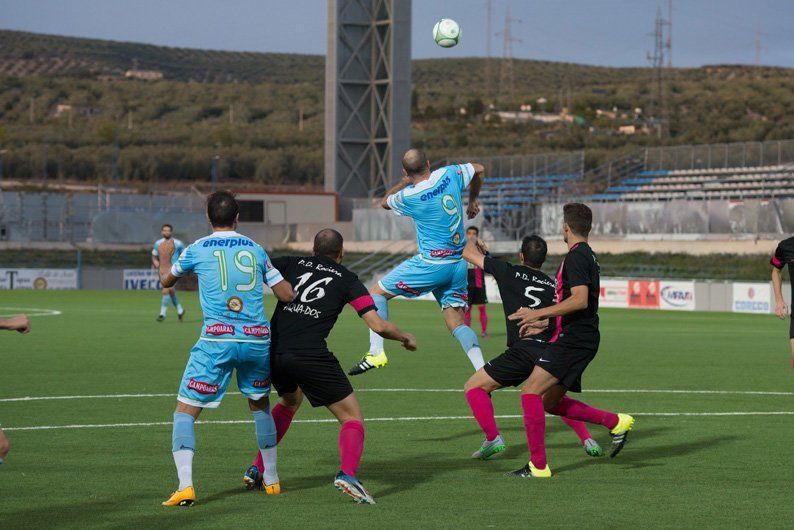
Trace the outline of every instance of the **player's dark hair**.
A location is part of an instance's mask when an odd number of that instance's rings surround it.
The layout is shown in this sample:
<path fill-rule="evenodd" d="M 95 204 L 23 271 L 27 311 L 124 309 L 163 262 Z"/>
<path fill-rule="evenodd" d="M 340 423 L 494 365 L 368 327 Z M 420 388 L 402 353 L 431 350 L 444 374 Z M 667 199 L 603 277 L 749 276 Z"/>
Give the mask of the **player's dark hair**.
<path fill-rule="evenodd" d="M 592 226 L 592 211 L 587 205 L 580 203 L 568 203 L 563 208 L 564 223 L 567 224 L 571 231 L 578 236 L 587 238 Z"/>
<path fill-rule="evenodd" d="M 327 228 L 318 232 L 314 239 L 313 251 L 315 256 L 325 256 L 335 260 L 339 258 L 343 248 L 343 236 L 337 231 L 333 229 Z"/>
<path fill-rule="evenodd" d="M 214 227 L 232 227 L 239 212 L 239 206 L 233 194 L 228 191 L 218 191 L 209 195 L 207 201 L 207 213 L 210 223 Z"/>
<path fill-rule="evenodd" d="M 521 248 L 521 252 L 524 258 L 524 262 L 529 266 L 536 269 L 540 269 L 545 261 L 547 256 L 548 249 L 546 241 L 541 237 L 537 235 L 532 235 L 523 237 Z"/>
<path fill-rule="evenodd" d="M 421 175 L 426 169 L 428 160 L 426 154 L 421 149 L 413 148 L 405 152 L 402 162 L 403 168 L 409 176 Z"/>
<path fill-rule="evenodd" d="M 466 228 L 466 230 L 467 234 L 469 230 L 474 230 L 477 235 L 479 235 L 480 232 L 478 227 L 474 226 L 470 226 Z"/>
<path fill-rule="evenodd" d="M 167 227 L 173 231 L 173 226 L 171 224 L 167 223 L 166 223 L 161 226 L 161 230 Z"/>

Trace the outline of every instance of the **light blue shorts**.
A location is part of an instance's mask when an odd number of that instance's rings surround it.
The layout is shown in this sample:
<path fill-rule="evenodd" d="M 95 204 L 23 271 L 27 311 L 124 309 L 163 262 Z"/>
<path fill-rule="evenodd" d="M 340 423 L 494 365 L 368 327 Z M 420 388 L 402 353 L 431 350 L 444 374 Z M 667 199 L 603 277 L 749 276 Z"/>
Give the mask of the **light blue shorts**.
<path fill-rule="evenodd" d="M 468 298 L 467 269 L 466 262 L 462 261 L 438 264 L 425 261 L 421 256 L 416 256 L 403 262 L 379 281 L 379 286 L 385 291 L 395 296 L 403 296 L 407 298 L 415 298 L 431 292 L 442 308 L 455 307 L 466 307 Z"/>
<path fill-rule="evenodd" d="M 178 393 L 178 401 L 192 406 L 211 408 L 217 408 L 226 392 L 233 370 L 236 370 L 238 388 L 244 396 L 254 400 L 258 400 L 269 394 L 271 385 L 270 370 L 270 342 L 248 342 L 199 340 L 191 350 Z"/>

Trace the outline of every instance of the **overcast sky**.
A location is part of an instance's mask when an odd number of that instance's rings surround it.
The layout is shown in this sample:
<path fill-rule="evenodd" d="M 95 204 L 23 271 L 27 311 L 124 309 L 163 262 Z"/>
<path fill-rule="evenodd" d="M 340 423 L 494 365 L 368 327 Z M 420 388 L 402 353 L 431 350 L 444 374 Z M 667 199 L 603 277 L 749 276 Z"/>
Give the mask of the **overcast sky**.
<path fill-rule="evenodd" d="M 0 28 L 196 48 L 325 54 L 327 0 L 0 0 Z M 514 44 L 514 57 L 604 65 L 627 66 L 647 66 L 646 52 L 652 49 L 651 33 L 658 6 L 666 17 L 668 0 L 493 0 L 493 33 L 502 29 L 508 7 L 521 22 L 514 23 L 513 34 L 522 41 Z M 761 64 L 794 67 L 794 0 L 673 0 L 673 62 L 676 67 L 721 63 L 755 63 L 757 27 L 763 28 Z M 415 0 L 413 4 L 412 43 L 414 57 L 483 56 L 486 52 L 486 0 Z M 462 43 L 452 50 L 441 49 L 432 42 L 431 31 L 436 20 L 443 17 L 457 19 L 463 27 Z M 502 36 L 492 36 L 492 55 L 502 56 Z"/>

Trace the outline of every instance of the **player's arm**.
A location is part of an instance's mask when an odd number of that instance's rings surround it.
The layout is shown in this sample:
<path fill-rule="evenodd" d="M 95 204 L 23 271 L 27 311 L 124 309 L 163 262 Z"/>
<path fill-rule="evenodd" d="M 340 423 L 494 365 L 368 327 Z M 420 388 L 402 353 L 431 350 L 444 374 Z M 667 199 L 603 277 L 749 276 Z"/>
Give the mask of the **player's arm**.
<path fill-rule="evenodd" d="M 401 191 L 411 183 L 411 180 L 405 175 L 399 182 L 387 191 L 385 195 L 382 199 L 380 204 L 382 208 L 388 210 L 392 210 L 388 203 L 389 197 Z"/>
<path fill-rule="evenodd" d="M 484 248 L 482 242 L 478 240 L 468 240 L 463 252 L 463 259 L 468 262 L 480 268 L 484 269 L 485 255 L 482 249 Z"/>
<path fill-rule="evenodd" d="M 571 296 L 559 303 L 542 309 L 534 310 L 524 307 L 509 316 L 509 320 L 515 321 L 519 321 L 521 336 L 535 334 L 534 330 L 540 327 L 545 328 L 548 323 L 548 319 L 559 316 L 562 316 L 588 308 L 588 293 L 589 289 L 587 285 L 579 285 L 571 287 Z"/>
<path fill-rule="evenodd" d="M 394 324 L 381 318 L 374 309 L 374 306 L 371 310 L 361 315 L 361 317 L 370 329 L 384 338 L 401 342 L 403 347 L 407 350 L 411 351 L 415 351 L 417 347 L 416 342 L 416 338 L 411 334 L 403 331 Z"/>
<path fill-rule="evenodd" d="M 283 280 L 270 287 L 278 300 L 285 303 L 289 303 L 293 301 L 296 295 L 291 284 L 287 280 Z"/>
<path fill-rule="evenodd" d="M 0 329 L 16 331 L 24 334 L 29 332 L 31 327 L 29 317 L 25 313 L 8 318 L 0 319 Z"/>
<path fill-rule="evenodd" d="M 788 313 L 788 308 L 785 302 L 782 290 L 782 269 L 777 268 L 773 263 L 771 274 L 771 280 L 775 301 L 775 313 L 780 319 L 784 319 Z"/>
<path fill-rule="evenodd" d="M 153 256 L 153 263 L 157 258 L 158 262 L 156 266 L 159 270 L 160 282 L 163 288 L 169 288 L 174 286 L 180 277 L 173 274 L 171 263 L 172 257 L 175 250 L 175 246 L 173 240 L 170 239 L 163 242 L 157 249 L 158 253 L 157 257 Z"/>
<path fill-rule="evenodd" d="M 472 163 L 471 165 L 474 169 L 474 174 L 469 185 L 469 197 L 467 209 L 467 215 L 468 219 L 473 219 L 480 211 L 478 199 L 485 177 L 485 169 L 483 165 L 476 163 Z"/>

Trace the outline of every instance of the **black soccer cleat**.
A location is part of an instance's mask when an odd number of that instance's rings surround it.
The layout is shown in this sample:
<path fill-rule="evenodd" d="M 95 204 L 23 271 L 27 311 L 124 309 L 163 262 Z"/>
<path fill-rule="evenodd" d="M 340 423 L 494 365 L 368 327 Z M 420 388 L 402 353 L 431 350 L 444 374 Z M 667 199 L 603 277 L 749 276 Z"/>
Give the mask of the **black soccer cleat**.
<path fill-rule="evenodd" d="M 178 318 L 179 322 L 183 322 L 184 317 L 185 313 L 184 309 L 181 313 L 178 313 Z"/>
<path fill-rule="evenodd" d="M 161 322 L 165 320 L 165 316 L 161 314 L 162 315 L 158 315 L 156 319 L 157 322 Z"/>
<path fill-rule="evenodd" d="M 632 416 L 626 414 L 618 413 L 618 425 L 610 431 L 612 438 L 610 457 L 613 458 L 617 456 L 627 442 L 628 434 L 633 427 L 635 421 Z"/>
<path fill-rule="evenodd" d="M 520 478 L 550 478 L 552 475 L 548 464 L 544 469 L 540 470 L 538 469 L 530 463 L 517 470 L 512 471 L 505 474 L 506 476 Z"/>

